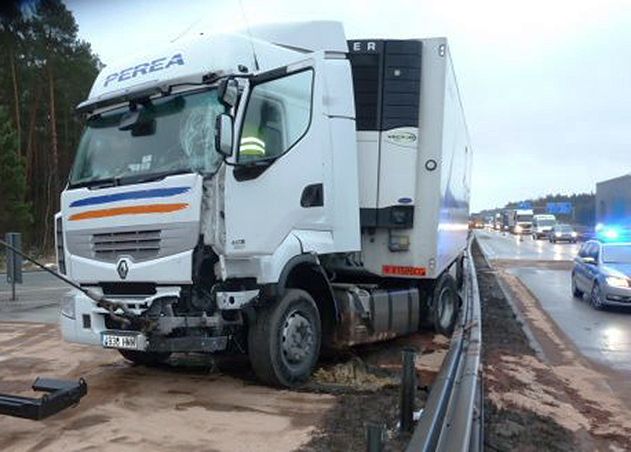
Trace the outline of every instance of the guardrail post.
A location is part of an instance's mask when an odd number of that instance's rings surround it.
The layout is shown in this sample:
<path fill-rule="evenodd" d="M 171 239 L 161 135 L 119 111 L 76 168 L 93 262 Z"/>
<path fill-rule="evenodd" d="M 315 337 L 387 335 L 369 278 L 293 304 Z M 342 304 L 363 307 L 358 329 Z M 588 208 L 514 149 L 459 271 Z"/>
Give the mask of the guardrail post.
<path fill-rule="evenodd" d="M 10 283 L 12 288 L 12 301 L 16 301 L 16 292 L 15 288 L 16 282 L 20 284 L 23 282 L 22 271 L 22 256 L 7 247 L 6 249 L 7 283 Z M 6 242 L 11 246 L 21 251 L 21 233 L 10 232 L 6 234 Z"/>
<path fill-rule="evenodd" d="M 417 381 L 416 383 L 415 361 L 416 351 L 412 349 L 404 349 L 402 354 L 403 356 L 403 369 L 401 390 L 400 411 L 400 430 L 403 432 L 410 432 L 413 428 L 413 415 L 415 404 Z"/>
<path fill-rule="evenodd" d="M 368 423 L 366 426 L 367 448 L 367 452 L 382 452 L 383 450 L 384 428 L 382 424 Z"/>

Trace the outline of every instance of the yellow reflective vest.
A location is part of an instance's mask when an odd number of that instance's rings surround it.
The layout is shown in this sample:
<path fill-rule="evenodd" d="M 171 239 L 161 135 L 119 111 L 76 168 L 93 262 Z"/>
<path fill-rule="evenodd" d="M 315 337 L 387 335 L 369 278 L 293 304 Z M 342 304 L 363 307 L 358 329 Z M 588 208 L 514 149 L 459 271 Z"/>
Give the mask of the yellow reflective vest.
<path fill-rule="evenodd" d="M 240 156 L 253 157 L 265 157 L 266 153 L 266 145 L 264 140 L 260 138 L 262 135 L 258 129 L 250 128 L 246 125 L 243 130 L 239 151 Z"/>

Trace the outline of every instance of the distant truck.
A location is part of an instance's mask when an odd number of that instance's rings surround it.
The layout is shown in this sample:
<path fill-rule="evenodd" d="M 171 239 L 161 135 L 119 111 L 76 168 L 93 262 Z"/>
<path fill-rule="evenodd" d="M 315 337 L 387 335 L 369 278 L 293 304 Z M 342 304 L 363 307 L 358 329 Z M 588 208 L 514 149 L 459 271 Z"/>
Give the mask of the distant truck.
<path fill-rule="evenodd" d="M 631 223 L 631 174 L 627 174 L 622 176 L 597 183 L 595 199 L 596 201 L 596 222 L 603 225 L 615 225 L 627 223 Z"/>
<path fill-rule="evenodd" d="M 509 210 L 504 210 L 501 215 L 501 219 L 502 231 L 509 231 L 511 227 L 511 222 L 512 218 L 511 211 Z"/>
<path fill-rule="evenodd" d="M 510 211 L 509 220 L 509 224 L 510 232 L 516 235 L 527 235 L 531 234 L 532 230 L 532 226 L 533 218 L 534 213 L 532 209 L 515 209 Z"/>
<path fill-rule="evenodd" d="M 596 184 L 596 216 L 597 228 L 596 232 L 597 236 L 607 240 L 631 240 L 631 174 L 627 174 L 622 176 L 608 180 L 600 182 Z"/>
<path fill-rule="evenodd" d="M 501 231 L 503 223 L 502 222 L 502 217 L 501 213 L 496 213 L 494 217 L 493 224 L 493 229 L 496 230 Z"/>
<path fill-rule="evenodd" d="M 557 221 L 555 216 L 550 214 L 538 214 L 533 216 L 532 231 L 532 237 L 536 240 L 548 237 L 552 228 L 556 225 Z"/>
<path fill-rule="evenodd" d="M 115 349 L 132 362 L 152 364 L 164 361 L 173 352 L 246 353 L 259 380 L 276 386 L 296 386 L 309 379 L 322 347 L 341 347 L 391 338 L 417 331 L 426 322 L 445 335 L 453 331 L 460 305 L 458 291 L 463 282 L 463 261 L 468 237 L 471 149 L 447 39 L 346 40 L 342 26 L 334 21 L 263 26 L 242 35 L 199 36 L 191 40 L 178 40 L 143 57 L 110 64 L 100 72 L 87 99 L 78 108 L 88 122 L 55 220 L 59 271 L 107 301 L 106 307 L 80 292 L 70 295 L 62 302 L 61 327 L 65 340 Z"/>

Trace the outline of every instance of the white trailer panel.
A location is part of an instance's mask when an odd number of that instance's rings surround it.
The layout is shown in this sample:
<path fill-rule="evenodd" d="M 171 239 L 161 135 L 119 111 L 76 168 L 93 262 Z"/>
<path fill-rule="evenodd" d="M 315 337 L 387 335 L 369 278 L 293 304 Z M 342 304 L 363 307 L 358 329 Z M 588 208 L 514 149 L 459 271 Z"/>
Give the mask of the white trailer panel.
<path fill-rule="evenodd" d="M 446 38 L 435 38 L 416 41 L 352 41 L 350 45 L 357 113 L 360 198 L 362 235 L 362 260 L 364 268 L 377 275 L 399 277 L 436 278 L 460 256 L 466 247 L 472 152 Z M 381 72 L 371 75 L 371 65 L 377 66 Z"/>

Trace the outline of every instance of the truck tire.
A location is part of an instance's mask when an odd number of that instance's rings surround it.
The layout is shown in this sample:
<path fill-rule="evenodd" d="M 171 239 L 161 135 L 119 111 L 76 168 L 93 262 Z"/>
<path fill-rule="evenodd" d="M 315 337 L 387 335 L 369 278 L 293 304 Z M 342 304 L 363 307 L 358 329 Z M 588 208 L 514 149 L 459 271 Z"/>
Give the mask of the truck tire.
<path fill-rule="evenodd" d="M 435 286 L 432 296 L 432 316 L 434 328 L 437 333 L 449 336 L 452 334 L 456 324 L 459 308 L 459 301 L 457 285 L 455 280 L 449 273 L 444 273 L 438 280 Z"/>
<path fill-rule="evenodd" d="M 136 364 L 148 366 L 154 366 L 165 362 L 170 357 L 171 353 L 167 352 L 146 352 L 133 350 L 129 350 L 119 349 L 119 353 L 126 359 Z"/>
<path fill-rule="evenodd" d="M 312 297 L 305 291 L 298 289 L 288 289 L 280 300 L 272 300 L 257 310 L 255 322 L 248 327 L 248 356 L 255 374 L 261 381 L 272 386 L 287 387 L 297 387 L 308 380 L 318 360 L 321 343 L 321 323 L 319 311 Z"/>

